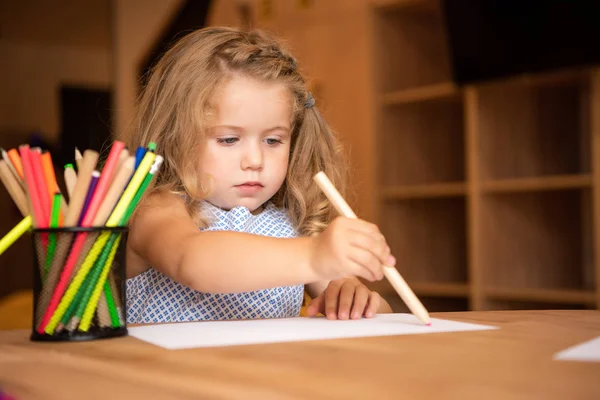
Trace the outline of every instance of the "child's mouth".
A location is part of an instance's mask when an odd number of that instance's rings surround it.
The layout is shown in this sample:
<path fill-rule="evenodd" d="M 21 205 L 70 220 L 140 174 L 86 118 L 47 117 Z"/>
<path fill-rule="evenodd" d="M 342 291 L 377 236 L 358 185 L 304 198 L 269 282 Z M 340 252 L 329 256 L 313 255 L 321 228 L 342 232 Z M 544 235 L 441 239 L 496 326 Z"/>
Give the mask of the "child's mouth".
<path fill-rule="evenodd" d="M 243 192 L 249 194 L 257 192 L 264 187 L 263 186 L 260 182 L 245 182 L 245 183 L 238 185 L 234 186 Z"/>

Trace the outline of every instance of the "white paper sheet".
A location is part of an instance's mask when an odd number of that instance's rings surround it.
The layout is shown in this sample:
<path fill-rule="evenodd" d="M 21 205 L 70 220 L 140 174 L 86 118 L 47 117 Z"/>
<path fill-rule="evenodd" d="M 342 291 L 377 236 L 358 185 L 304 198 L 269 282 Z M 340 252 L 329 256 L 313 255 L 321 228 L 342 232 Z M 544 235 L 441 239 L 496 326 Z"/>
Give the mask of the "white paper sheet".
<path fill-rule="evenodd" d="M 192 322 L 141 326 L 128 328 L 130 336 L 169 349 L 176 349 L 241 345 L 346 338 L 451 332 L 497 329 L 496 327 L 437 319 L 431 319 L 431 326 L 424 326 L 413 314 L 380 314 L 371 319 L 351 320 L 328 320 L 324 317 L 307 318 L 305 317 L 278 319 L 221 321 Z"/>
<path fill-rule="evenodd" d="M 600 336 L 590 340 L 568 348 L 562 351 L 555 354 L 554 356 L 554 360 L 576 361 L 600 362 Z"/>

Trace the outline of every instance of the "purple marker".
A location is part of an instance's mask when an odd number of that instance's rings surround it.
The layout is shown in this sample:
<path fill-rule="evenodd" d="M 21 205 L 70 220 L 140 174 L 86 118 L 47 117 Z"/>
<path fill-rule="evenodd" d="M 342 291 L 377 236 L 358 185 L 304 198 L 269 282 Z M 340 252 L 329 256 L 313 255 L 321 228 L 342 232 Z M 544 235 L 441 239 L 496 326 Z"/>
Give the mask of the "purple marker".
<path fill-rule="evenodd" d="M 100 175 L 99 171 L 94 170 L 91 175 L 91 179 L 88 190 L 78 223 L 79 227 L 80 226 L 84 218 L 90 203 L 95 191 Z"/>

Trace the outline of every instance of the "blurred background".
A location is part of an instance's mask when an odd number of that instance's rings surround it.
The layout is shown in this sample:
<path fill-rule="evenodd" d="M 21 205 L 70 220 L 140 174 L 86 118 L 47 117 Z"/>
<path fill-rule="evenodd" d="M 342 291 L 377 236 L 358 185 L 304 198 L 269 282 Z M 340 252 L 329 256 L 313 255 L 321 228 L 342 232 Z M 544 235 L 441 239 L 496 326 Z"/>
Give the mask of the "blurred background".
<path fill-rule="evenodd" d="M 130 121 L 145 72 L 177 38 L 196 28 L 218 25 L 268 29 L 286 40 L 308 77 L 319 108 L 343 140 L 351 160 L 355 196 L 349 200 L 359 216 L 379 224 L 398 259 L 397 268 L 430 311 L 448 311 L 564 308 L 587 309 L 600 307 L 600 29 L 600 2 L 591 0 L 187 0 L 1 0 L 0 5 L 0 146 L 7 150 L 26 142 L 52 151 L 56 169 L 74 160 L 73 148 L 103 150 L 115 132 L 122 132 Z M 31 323 L 32 251 L 28 235 L 23 237 L 0 257 L 0 328 L 29 328 Z M 20 221 L 20 213 L 4 189 L 0 190 L 0 237 Z M 400 313 L 408 310 L 385 281 L 373 285 Z"/>

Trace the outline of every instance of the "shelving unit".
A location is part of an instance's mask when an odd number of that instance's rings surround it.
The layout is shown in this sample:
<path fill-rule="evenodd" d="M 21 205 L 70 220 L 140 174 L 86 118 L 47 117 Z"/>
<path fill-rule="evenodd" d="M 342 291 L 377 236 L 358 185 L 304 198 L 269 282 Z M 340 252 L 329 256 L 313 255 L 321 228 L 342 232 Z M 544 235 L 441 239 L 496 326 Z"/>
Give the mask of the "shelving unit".
<path fill-rule="evenodd" d="M 575 69 L 515 77 L 458 88 L 451 80 L 450 61 L 439 2 L 430 0 L 374 0 L 373 5 L 373 37 L 376 99 L 377 184 L 379 189 L 378 222 L 398 260 L 397 268 L 430 311 L 532 308 L 600 308 L 600 142 L 591 132 L 600 133 L 600 73 L 593 69 Z M 403 307 L 386 281 L 374 285 L 401 311 Z"/>

